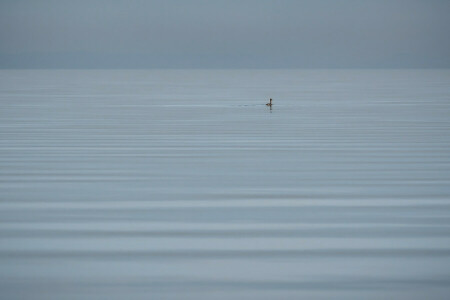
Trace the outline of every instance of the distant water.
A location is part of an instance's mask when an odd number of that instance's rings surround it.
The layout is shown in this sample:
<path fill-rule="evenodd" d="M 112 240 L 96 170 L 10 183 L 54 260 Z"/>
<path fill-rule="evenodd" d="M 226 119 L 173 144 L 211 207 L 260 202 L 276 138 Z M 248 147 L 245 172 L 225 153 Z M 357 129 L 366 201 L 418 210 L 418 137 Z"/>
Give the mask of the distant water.
<path fill-rule="evenodd" d="M 376 299 L 448 299 L 450 290 L 450 70 L 257 70 L 151 70 L 82 70 L 2 70 L 0 74 L 0 299 Z M 264 105 L 270 97 L 275 100 L 272 110 Z"/>

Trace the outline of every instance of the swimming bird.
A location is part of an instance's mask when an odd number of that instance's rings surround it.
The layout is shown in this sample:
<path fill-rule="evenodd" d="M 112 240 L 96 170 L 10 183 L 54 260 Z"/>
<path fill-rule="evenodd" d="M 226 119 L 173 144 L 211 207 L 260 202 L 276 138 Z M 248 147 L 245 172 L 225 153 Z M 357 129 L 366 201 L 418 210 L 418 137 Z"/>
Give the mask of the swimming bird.
<path fill-rule="evenodd" d="M 270 106 L 271 108 L 272 104 L 272 98 L 270 98 L 270 102 L 265 104 L 267 105 L 265 106 Z"/>

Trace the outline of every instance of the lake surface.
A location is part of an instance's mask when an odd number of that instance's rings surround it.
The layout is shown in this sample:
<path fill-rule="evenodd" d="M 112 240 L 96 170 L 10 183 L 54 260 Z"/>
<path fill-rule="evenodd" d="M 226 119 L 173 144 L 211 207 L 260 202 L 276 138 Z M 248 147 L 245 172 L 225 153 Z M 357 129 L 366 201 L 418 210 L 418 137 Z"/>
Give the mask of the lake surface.
<path fill-rule="evenodd" d="M 403 299 L 448 299 L 450 289 L 450 70 L 1 70 L 0 80 L 0 299 Z M 272 109 L 264 105 L 270 97 L 275 100 Z"/>

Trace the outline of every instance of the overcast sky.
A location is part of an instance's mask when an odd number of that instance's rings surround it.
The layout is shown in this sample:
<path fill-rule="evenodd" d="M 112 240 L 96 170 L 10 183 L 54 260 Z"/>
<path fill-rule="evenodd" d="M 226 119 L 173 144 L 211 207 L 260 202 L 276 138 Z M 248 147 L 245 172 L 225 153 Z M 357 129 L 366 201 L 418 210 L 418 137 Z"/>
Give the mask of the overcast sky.
<path fill-rule="evenodd" d="M 357 67 L 382 68 L 435 68 L 450 67 L 450 1 L 444 0 L 207 0 L 0 0 L 0 68 L 233 68 L 353 68 Z"/>

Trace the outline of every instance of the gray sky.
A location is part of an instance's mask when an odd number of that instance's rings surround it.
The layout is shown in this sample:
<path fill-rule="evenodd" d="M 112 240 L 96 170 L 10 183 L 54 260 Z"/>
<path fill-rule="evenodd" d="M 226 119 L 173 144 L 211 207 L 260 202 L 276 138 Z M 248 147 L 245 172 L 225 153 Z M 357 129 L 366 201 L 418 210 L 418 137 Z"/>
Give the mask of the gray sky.
<path fill-rule="evenodd" d="M 450 67 L 450 1 L 442 0 L 205 0 L 0 0 L 0 68 L 207 68 L 353 68 L 357 67 L 394 68 L 437 68 Z"/>

